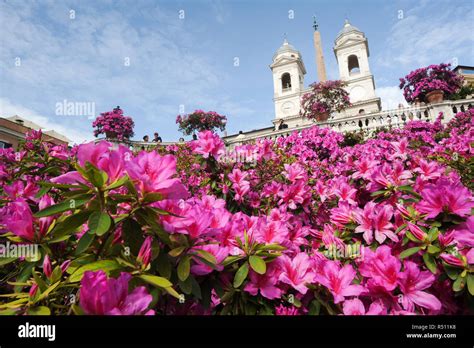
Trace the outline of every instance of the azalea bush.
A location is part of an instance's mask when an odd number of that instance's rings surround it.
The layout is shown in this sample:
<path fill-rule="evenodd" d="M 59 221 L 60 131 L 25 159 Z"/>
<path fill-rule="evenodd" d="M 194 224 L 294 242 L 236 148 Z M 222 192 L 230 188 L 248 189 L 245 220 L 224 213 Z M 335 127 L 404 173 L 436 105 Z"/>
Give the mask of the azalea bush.
<path fill-rule="evenodd" d="M 194 112 L 186 115 L 177 115 L 176 122 L 179 126 L 179 131 L 183 132 L 184 135 L 189 135 L 193 134 L 197 132 L 208 130 L 214 130 L 218 129 L 222 131 L 225 130 L 227 120 L 226 116 L 221 115 L 214 111 L 195 110 Z"/>
<path fill-rule="evenodd" d="M 107 136 L 120 141 L 123 141 L 133 137 L 134 133 L 133 129 L 134 127 L 134 122 L 132 118 L 128 116 L 123 116 L 123 110 L 118 107 L 112 111 L 106 112 L 101 113 L 94 121 L 92 125 L 95 129 L 94 134 L 96 137 L 101 134 L 106 134 Z"/>
<path fill-rule="evenodd" d="M 437 90 L 439 90 L 443 92 L 446 99 L 453 98 L 463 85 L 463 77 L 450 69 L 450 64 L 444 64 L 432 65 L 414 70 L 403 78 L 400 78 L 400 83 L 399 88 L 403 90 L 403 94 L 407 103 L 412 103 L 416 101 L 427 102 L 426 95 L 430 92 Z"/>
<path fill-rule="evenodd" d="M 256 315 L 473 314 L 474 294 L 474 201 L 472 187 L 467 179 L 473 167 L 473 109 L 459 114 L 447 124 L 412 121 L 404 128 L 379 133 L 365 141 L 347 142 L 341 133 L 315 126 L 273 141 L 263 139 L 236 147 L 233 151 L 252 154 L 251 160 L 227 161 L 223 139 L 210 131 L 202 131 L 196 141 L 135 153 L 121 145 L 115 146 L 105 141 L 80 145 L 70 150 L 44 142 L 40 132 L 32 132 L 19 150 L 0 149 L 0 246 L 38 246 L 36 255 L 1 257 L 0 313 L 4 314 L 109 315 L 237 314 Z"/>
<path fill-rule="evenodd" d="M 311 84 L 310 87 L 311 90 L 303 95 L 301 99 L 301 108 L 300 115 L 309 119 L 318 120 L 323 120 L 321 115 L 328 115 L 333 112 L 340 112 L 351 105 L 348 93 L 344 88 L 345 84 L 342 80 L 330 81 L 332 80 Z"/>

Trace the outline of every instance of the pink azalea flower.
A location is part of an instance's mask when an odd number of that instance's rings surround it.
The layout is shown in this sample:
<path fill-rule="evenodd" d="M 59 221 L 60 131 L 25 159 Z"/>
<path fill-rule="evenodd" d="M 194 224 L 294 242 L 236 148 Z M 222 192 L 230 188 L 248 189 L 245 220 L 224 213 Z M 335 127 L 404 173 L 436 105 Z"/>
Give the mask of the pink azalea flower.
<path fill-rule="evenodd" d="M 148 294 L 146 288 L 142 286 L 135 288 L 130 294 L 128 290 L 128 285 L 132 275 L 127 273 L 123 273 L 116 279 L 111 278 L 107 279 L 106 273 L 100 270 L 96 272 L 89 271 L 85 272 L 81 281 L 80 296 L 80 305 L 86 314 L 101 315 L 152 315 L 155 311 L 147 309 L 152 300 L 152 296 Z"/>
<path fill-rule="evenodd" d="M 474 247 L 474 216 L 469 216 L 465 222 L 457 226 L 455 230 L 454 231 L 454 238 L 456 241 L 458 245 L 463 246 Z"/>
<path fill-rule="evenodd" d="M 309 192 L 309 188 L 305 184 L 303 180 L 301 180 L 291 185 L 285 185 L 282 192 L 281 190 L 278 195 L 281 197 L 279 204 L 287 205 L 291 209 L 297 209 L 297 204 L 303 204 L 308 197 Z"/>
<path fill-rule="evenodd" d="M 0 223 L 5 226 L 3 229 L 7 229 L 1 233 L 9 232 L 9 231 L 25 240 L 30 241 L 35 241 L 35 231 L 33 225 L 33 215 L 28 204 L 25 202 L 20 200 L 18 201 L 12 202 L 0 210 Z M 0 226 L 0 232 L 2 229 Z"/>
<path fill-rule="evenodd" d="M 141 151 L 136 157 L 131 160 L 126 162 L 126 168 L 130 177 L 134 182 L 138 190 L 143 193 L 152 192 L 161 193 L 163 198 L 174 199 L 179 199 L 187 197 L 187 190 L 178 178 L 172 178 L 176 173 L 176 158 L 171 155 L 160 156 L 157 152 L 151 152 Z"/>
<path fill-rule="evenodd" d="M 278 221 L 271 221 L 267 222 L 263 222 L 257 230 L 255 234 L 255 238 L 258 242 L 266 244 L 273 244 L 271 243 L 282 244 L 288 237 L 288 230 L 285 223 Z"/>
<path fill-rule="evenodd" d="M 250 185 L 249 181 L 245 180 L 248 175 L 248 173 L 247 172 L 243 172 L 239 169 L 233 169 L 232 173 L 229 174 L 229 178 L 232 183 L 232 187 L 236 193 L 235 198 L 236 201 L 242 201 L 245 195 L 250 189 Z"/>
<path fill-rule="evenodd" d="M 193 152 L 203 155 L 204 158 L 211 156 L 218 160 L 220 156 L 224 153 L 225 149 L 224 143 L 220 137 L 216 134 L 208 130 L 198 133 L 198 140 L 192 141 Z"/>
<path fill-rule="evenodd" d="M 282 297 L 283 291 L 276 286 L 278 282 L 279 271 L 276 261 L 268 264 L 267 270 L 265 274 L 261 275 L 251 270 L 250 272 L 249 281 L 243 290 L 255 296 L 260 292 L 262 296 L 270 300 Z"/>
<path fill-rule="evenodd" d="M 401 265 L 399 259 L 392 255 L 390 247 L 383 245 L 379 247 L 373 252 L 368 248 L 364 248 L 364 257 L 360 264 L 359 269 L 360 273 L 365 277 L 370 279 L 371 285 L 379 286 L 389 292 L 394 290 L 396 288 Z"/>
<path fill-rule="evenodd" d="M 386 309 L 384 305 L 381 301 L 372 302 L 367 313 L 364 304 L 359 299 L 355 298 L 350 300 L 346 300 L 343 305 L 343 311 L 344 315 L 379 315 L 386 314 Z"/>
<path fill-rule="evenodd" d="M 445 212 L 458 215 L 462 217 L 471 215 L 471 210 L 474 206 L 474 201 L 472 195 L 469 190 L 460 184 L 452 184 L 446 179 L 441 179 L 435 184 L 426 185 L 425 189 L 421 193 L 422 199 L 417 206 L 418 210 L 422 213 L 426 213 L 426 218 L 434 218 L 440 213 Z"/>
<path fill-rule="evenodd" d="M 331 209 L 331 221 L 339 227 L 343 227 L 347 224 L 352 223 L 356 221 L 356 216 L 362 212 L 359 208 L 355 208 L 351 206 L 346 202 L 339 202 L 338 207 Z"/>
<path fill-rule="evenodd" d="M 341 267 L 337 261 L 327 261 L 323 267 L 323 273 L 316 273 L 315 280 L 328 289 L 334 297 L 334 303 L 339 303 L 344 301 L 345 297 L 352 296 L 358 296 L 365 290 L 363 286 L 352 283 L 356 275 L 356 272 L 350 264 Z"/>
<path fill-rule="evenodd" d="M 292 316 L 299 315 L 299 311 L 297 307 L 291 306 L 292 307 L 287 307 L 283 306 L 283 304 L 278 305 L 280 306 L 275 307 L 275 315 L 282 316 Z"/>
<path fill-rule="evenodd" d="M 355 230 L 356 233 L 363 233 L 363 237 L 367 244 L 371 244 L 373 240 L 373 236 L 375 233 L 375 238 L 381 245 L 387 237 L 393 241 L 398 242 L 398 237 L 392 230 L 394 226 L 390 221 L 393 215 L 393 208 L 388 205 L 377 206 L 375 202 L 368 202 L 365 206 L 362 212 L 357 213 L 356 219 L 359 225 Z"/>
<path fill-rule="evenodd" d="M 424 180 L 436 179 L 442 176 L 443 171 L 437 163 L 432 161 L 430 162 L 426 161 L 422 158 L 418 163 L 418 167 L 413 170 L 414 172 L 419 173 L 420 177 Z"/>
<path fill-rule="evenodd" d="M 283 173 L 288 180 L 292 182 L 295 182 L 302 179 L 306 178 L 306 173 L 304 169 L 301 165 L 297 163 L 292 163 L 294 164 L 284 164 L 285 172 L 283 172 Z"/>
<path fill-rule="evenodd" d="M 279 263 L 281 268 L 281 272 L 279 276 L 280 281 L 287 284 L 291 286 L 299 292 L 304 295 L 308 289 L 305 284 L 311 284 L 314 280 L 315 276 L 311 269 L 311 261 L 308 255 L 303 252 L 299 252 L 295 257 L 291 258 L 287 255 L 283 255 L 278 258 Z"/>
<path fill-rule="evenodd" d="M 402 291 L 403 295 L 401 303 L 406 310 L 410 311 L 414 311 L 414 305 L 429 309 L 433 311 L 439 311 L 442 306 L 441 302 L 433 295 L 421 290 L 429 288 L 433 283 L 436 277 L 429 271 L 420 271 L 416 263 L 406 260 L 404 264 L 405 270 L 399 274 L 399 280 L 400 290 Z"/>
<path fill-rule="evenodd" d="M 339 197 L 340 201 L 345 202 L 349 204 L 354 206 L 358 204 L 355 200 L 357 192 L 357 190 L 346 183 L 344 182 L 340 182 L 340 183 L 334 192 L 337 197 Z"/>

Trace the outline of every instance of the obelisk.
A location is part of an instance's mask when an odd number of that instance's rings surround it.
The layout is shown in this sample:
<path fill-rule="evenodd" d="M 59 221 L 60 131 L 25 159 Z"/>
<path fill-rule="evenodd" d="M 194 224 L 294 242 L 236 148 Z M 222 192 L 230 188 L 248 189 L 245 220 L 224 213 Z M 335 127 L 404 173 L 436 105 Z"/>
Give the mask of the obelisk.
<path fill-rule="evenodd" d="M 320 33 L 318 30 L 318 25 L 316 21 L 316 17 L 314 15 L 313 17 L 313 21 L 314 35 L 313 35 L 315 51 L 315 55 L 317 71 L 318 81 L 322 82 L 327 80 L 323 53 Z"/>

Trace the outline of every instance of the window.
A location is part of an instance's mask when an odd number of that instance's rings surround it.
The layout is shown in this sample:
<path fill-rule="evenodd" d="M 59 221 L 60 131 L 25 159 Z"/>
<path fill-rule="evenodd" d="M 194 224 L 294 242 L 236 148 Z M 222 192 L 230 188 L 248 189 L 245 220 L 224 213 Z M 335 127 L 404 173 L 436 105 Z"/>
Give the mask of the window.
<path fill-rule="evenodd" d="M 282 84 L 282 90 L 287 90 L 291 89 L 291 77 L 289 73 L 284 73 L 281 78 Z"/>
<path fill-rule="evenodd" d="M 365 114 L 365 110 L 364 109 L 360 109 L 358 113 L 361 114 Z"/>
<path fill-rule="evenodd" d="M 357 56 L 353 55 L 350 55 L 348 58 L 348 65 L 349 75 L 351 75 L 356 74 L 360 72 L 360 69 L 358 60 Z"/>
<path fill-rule="evenodd" d="M 12 147 L 12 144 L 2 141 L 0 141 L 0 148 L 3 148 L 4 149 Z"/>

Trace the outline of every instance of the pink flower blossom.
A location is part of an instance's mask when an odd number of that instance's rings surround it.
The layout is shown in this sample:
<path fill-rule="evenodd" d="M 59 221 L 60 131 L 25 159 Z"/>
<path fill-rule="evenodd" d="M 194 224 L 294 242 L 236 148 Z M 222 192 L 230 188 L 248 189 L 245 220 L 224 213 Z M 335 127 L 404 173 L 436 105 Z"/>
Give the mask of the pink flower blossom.
<path fill-rule="evenodd" d="M 343 311 L 344 315 L 379 315 L 386 314 L 386 309 L 384 305 L 381 301 L 372 302 L 367 313 L 363 303 L 359 299 L 355 298 L 353 299 L 344 301 L 343 306 Z"/>
<path fill-rule="evenodd" d="M 128 288 L 131 275 L 127 273 L 122 273 L 117 279 L 111 278 L 107 279 L 105 272 L 101 271 L 94 272 L 86 271 L 81 281 L 80 296 L 80 305 L 86 314 L 101 315 L 150 315 L 154 314 L 154 310 L 149 310 L 148 307 L 152 300 L 152 296 L 148 294 L 145 287 L 141 286 L 136 288 L 129 294 Z"/>
<path fill-rule="evenodd" d="M 279 263 L 281 268 L 281 272 L 279 278 L 280 281 L 291 286 L 295 289 L 302 294 L 306 294 L 307 290 L 306 284 L 311 284 L 314 280 L 315 276 L 311 269 L 311 261 L 308 255 L 303 252 L 299 252 L 295 257 L 291 258 L 287 255 L 283 255 L 278 258 Z"/>
<path fill-rule="evenodd" d="M 348 264 L 342 267 L 335 261 L 327 261 L 323 267 L 323 273 L 315 275 L 315 280 L 328 289 L 334 297 L 334 303 L 339 303 L 344 301 L 345 297 L 352 296 L 358 296 L 365 290 L 363 286 L 352 283 L 356 275 L 356 272 L 350 264 Z"/>
<path fill-rule="evenodd" d="M 186 198 L 187 194 L 185 187 L 178 178 L 172 178 L 176 173 L 176 160 L 174 156 L 170 155 L 161 156 L 156 152 L 149 152 L 141 151 L 136 157 L 131 160 L 126 162 L 126 169 L 130 177 L 134 182 L 138 190 L 143 193 L 152 192 L 161 193 L 163 198 L 174 199 Z"/>
<path fill-rule="evenodd" d="M 435 280 L 435 276 L 429 271 L 420 271 L 416 263 L 406 260 L 404 264 L 405 270 L 399 274 L 399 281 L 400 289 L 403 294 L 401 302 L 404 308 L 409 311 L 414 311 L 414 304 L 433 311 L 439 311 L 442 306 L 440 301 L 433 295 L 422 290 L 429 288 Z"/>

